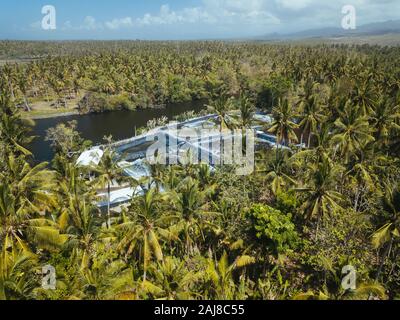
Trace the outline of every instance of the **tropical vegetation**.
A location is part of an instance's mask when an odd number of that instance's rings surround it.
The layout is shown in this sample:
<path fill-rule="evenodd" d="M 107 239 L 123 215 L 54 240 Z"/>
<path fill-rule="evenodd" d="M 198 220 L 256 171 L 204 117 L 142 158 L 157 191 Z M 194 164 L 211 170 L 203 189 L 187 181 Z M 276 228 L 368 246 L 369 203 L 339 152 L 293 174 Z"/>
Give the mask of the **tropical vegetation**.
<path fill-rule="evenodd" d="M 27 63 L 6 64 L 0 67 L 0 300 L 42 299 L 125 300 L 150 299 L 400 299 L 400 83 L 399 48 L 363 46 L 306 46 L 281 44 L 201 42 L 188 43 L 166 42 L 106 42 L 54 43 L 2 41 L 0 45 L 0 57 L 16 57 L 30 54 L 32 61 Z M 106 109 L 148 107 L 179 101 L 204 99 L 220 120 L 221 128 L 250 128 L 255 109 L 272 114 L 273 122 L 264 129 L 278 138 L 276 148 L 262 147 L 257 150 L 256 169 L 248 176 L 236 176 L 234 166 L 218 167 L 211 171 L 207 165 L 153 166 L 151 179 L 126 179 L 114 161 L 113 150 L 108 148 L 92 179 L 87 179 L 87 169 L 76 165 L 77 157 L 88 145 L 76 130 L 76 124 L 71 123 L 49 130 L 48 138 L 56 155 L 51 163 L 37 163 L 29 149 L 33 138 L 30 129 L 33 124 L 20 114 L 31 112 L 36 100 L 52 101 L 57 109 L 77 95 L 83 95 L 80 105 L 82 112 L 100 112 Z M 140 186 L 144 191 L 123 208 L 112 208 L 109 201 L 112 182 L 117 180 L 131 186 Z M 355 290 L 342 287 L 344 266 L 353 266 L 357 271 L 357 286 Z M 54 266 L 57 283 L 55 290 L 43 288 L 43 266 Z M 108 199 L 106 211 L 96 207 L 98 189 L 104 189 Z"/>

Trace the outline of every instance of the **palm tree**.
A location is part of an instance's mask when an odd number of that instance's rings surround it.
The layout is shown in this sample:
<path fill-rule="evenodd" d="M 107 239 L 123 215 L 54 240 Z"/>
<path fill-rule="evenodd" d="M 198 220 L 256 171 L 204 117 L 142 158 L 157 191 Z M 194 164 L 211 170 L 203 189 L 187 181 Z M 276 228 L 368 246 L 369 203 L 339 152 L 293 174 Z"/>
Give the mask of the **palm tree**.
<path fill-rule="evenodd" d="M 29 120 L 21 119 L 19 115 L 14 114 L 15 110 L 11 107 L 9 98 L 6 96 L 0 96 L 0 137 L 3 144 L 14 153 L 23 154 L 27 156 L 31 155 L 30 151 L 25 148 L 28 144 L 32 142 L 33 138 L 29 135 L 30 129 L 33 125 L 33 121 Z"/>
<path fill-rule="evenodd" d="M 92 300 L 134 300 L 136 297 L 136 285 L 134 281 L 134 270 L 130 267 L 126 265 L 126 262 L 116 257 L 115 256 L 113 251 L 107 250 L 107 244 L 100 242 L 96 242 L 95 246 L 92 250 L 98 254 L 92 256 L 90 266 L 79 271 L 79 275 L 81 279 L 80 287 L 86 297 Z"/>
<path fill-rule="evenodd" d="M 231 300 L 235 299 L 238 292 L 238 286 L 235 284 L 233 274 L 236 271 L 244 268 L 255 263 L 256 259 L 248 255 L 237 256 L 233 263 L 229 265 L 229 259 L 228 255 L 225 251 L 218 262 L 211 258 L 206 259 L 205 262 L 207 267 L 204 272 L 203 278 L 206 284 L 206 299 L 212 299 Z"/>
<path fill-rule="evenodd" d="M 0 235 L 0 248 L 6 246 L 11 243 L 20 251 L 30 255 L 35 248 L 51 250 L 55 248 L 59 248 L 64 244 L 67 239 L 65 235 L 62 235 L 60 231 L 53 222 L 45 217 L 39 218 L 35 218 L 33 213 L 25 203 L 16 198 L 11 192 L 8 186 L 0 184 L 0 220 L 1 224 Z"/>
<path fill-rule="evenodd" d="M 66 239 L 60 232 L 48 217 L 48 212 L 57 207 L 56 195 L 53 191 L 56 187 L 53 173 L 45 169 L 48 164 L 42 163 L 32 168 L 22 157 L 16 159 L 12 154 L 8 158 L 2 173 L 0 175 L 0 219 L 2 227 L 2 231 L 0 234 L 0 242 L 3 242 L 6 237 L 17 243 L 21 250 L 30 251 L 25 240 L 30 240 L 32 244 L 38 247 L 56 248 L 62 245 Z"/>
<path fill-rule="evenodd" d="M 348 164 L 352 156 L 355 156 L 356 151 L 361 150 L 364 144 L 366 144 L 375 140 L 371 133 L 371 129 L 367 118 L 361 115 L 359 108 L 347 103 L 344 112 L 341 113 L 339 118 L 335 121 L 336 130 L 331 142 L 339 151 L 341 156 Z"/>
<path fill-rule="evenodd" d="M 312 80 L 313 79 L 307 78 L 301 87 L 301 91 L 299 95 L 299 99 L 297 103 L 299 105 L 306 104 L 315 94 L 315 88 L 318 87 L 319 83 Z"/>
<path fill-rule="evenodd" d="M 376 280 L 379 280 L 385 263 L 390 256 L 396 257 L 396 245 L 399 241 L 400 235 L 400 186 L 392 187 L 394 186 L 387 185 L 382 201 L 384 211 L 390 214 L 388 221 L 379 229 L 374 233 L 372 239 L 372 243 L 375 249 L 383 249 L 383 254 L 381 257 L 381 262 L 376 276 Z"/>
<path fill-rule="evenodd" d="M 60 106 L 60 101 L 62 100 L 63 94 L 63 89 L 64 85 L 61 80 L 56 77 L 52 76 L 50 76 L 49 81 L 51 88 L 56 94 L 56 108 L 59 108 Z"/>
<path fill-rule="evenodd" d="M 373 96 L 374 89 L 371 81 L 372 75 L 368 75 L 368 77 L 360 83 L 356 83 L 351 94 L 351 100 L 353 105 L 358 105 L 360 108 L 361 114 L 365 117 L 373 113 L 373 109 L 375 102 Z"/>
<path fill-rule="evenodd" d="M 375 137 L 376 141 L 382 141 L 385 146 L 388 144 L 390 135 L 392 132 L 397 134 L 400 130 L 400 126 L 397 122 L 400 118 L 400 105 L 393 106 L 390 100 L 381 98 L 375 106 L 374 112 L 372 116 L 372 122 L 375 128 Z"/>
<path fill-rule="evenodd" d="M 23 100 L 26 111 L 30 112 L 31 110 L 27 97 L 27 90 L 28 92 L 27 86 L 29 85 L 25 76 L 20 76 L 18 80 L 18 86 L 20 91 L 22 95 Z"/>
<path fill-rule="evenodd" d="M 251 128 L 252 124 L 253 124 L 254 120 L 255 107 L 254 106 L 248 97 L 242 94 L 238 100 L 237 102 L 239 111 L 240 112 L 239 117 L 237 121 L 237 126 L 243 130 Z"/>
<path fill-rule="evenodd" d="M 319 301 L 334 300 L 369 300 L 373 295 L 381 299 L 387 299 L 386 291 L 384 287 L 378 283 L 361 283 L 356 290 L 352 291 L 344 291 L 343 289 L 339 289 L 333 293 L 328 292 L 326 287 L 322 290 L 317 293 L 310 290 L 306 292 L 298 293 L 293 297 L 293 300 L 315 300 Z"/>
<path fill-rule="evenodd" d="M 35 270 L 38 262 L 35 256 L 22 250 L 18 250 L 12 243 L 6 241 L 0 248 L 0 300 L 29 300 L 34 298 L 33 291 L 38 287 L 39 283 L 38 278 L 35 274 Z"/>
<path fill-rule="evenodd" d="M 69 239 L 67 245 L 75 250 L 77 254 L 81 257 L 81 268 L 87 268 L 89 265 L 92 252 L 98 236 L 99 235 L 100 225 L 96 216 L 98 216 L 98 208 L 94 207 L 92 203 L 87 203 L 85 199 L 78 198 L 74 195 L 69 195 L 68 206 L 62 209 L 57 221 L 60 229 L 69 236 Z"/>
<path fill-rule="evenodd" d="M 157 261 L 162 261 L 164 256 L 159 240 L 161 236 L 167 241 L 177 240 L 177 237 L 169 229 L 170 226 L 177 218 L 167 213 L 161 214 L 161 197 L 157 190 L 153 188 L 144 192 L 143 196 L 133 200 L 127 216 L 124 216 L 121 224 L 115 226 L 115 231 L 122 237 L 118 246 L 119 250 L 125 251 L 128 256 L 135 251 L 139 256 L 143 264 L 143 283 L 147 278 L 147 271 L 149 263 L 154 256 Z"/>
<path fill-rule="evenodd" d="M 11 96 L 11 98 L 14 102 L 15 98 L 15 94 L 14 87 L 16 79 L 16 68 L 13 68 L 11 65 L 7 64 L 3 67 L 2 68 L 2 72 L 4 75 L 7 86 L 7 90 L 8 89 Z"/>
<path fill-rule="evenodd" d="M 256 172 L 260 174 L 264 172 L 263 178 L 270 184 L 270 188 L 274 195 L 276 195 L 280 193 L 284 187 L 291 185 L 297 185 L 297 183 L 287 172 L 286 164 L 288 159 L 288 154 L 285 150 L 277 149 L 272 152 L 268 152 L 264 154 L 263 163 L 259 165 L 262 167 Z"/>
<path fill-rule="evenodd" d="M 114 183 L 122 180 L 122 176 L 123 168 L 120 167 L 116 161 L 116 155 L 108 148 L 104 153 L 98 165 L 92 169 L 98 174 L 98 185 L 102 187 L 106 186 L 107 190 L 107 224 L 110 229 L 111 226 L 111 185 Z"/>
<path fill-rule="evenodd" d="M 214 186 L 208 186 L 205 190 L 201 191 L 197 182 L 191 178 L 186 178 L 177 186 L 176 190 L 171 190 L 168 194 L 168 198 L 172 204 L 172 212 L 177 215 L 180 222 L 178 225 L 183 229 L 185 241 L 185 250 L 186 254 L 193 254 L 193 247 L 198 237 L 199 237 L 204 241 L 203 227 L 206 225 L 212 226 L 210 219 L 211 213 L 206 211 L 207 199 L 214 191 Z"/>
<path fill-rule="evenodd" d="M 341 168 L 333 163 L 328 157 L 323 157 L 320 162 L 313 164 L 309 164 L 309 174 L 307 178 L 307 187 L 295 189 L 298 191 L 305 194 L 305 201 L 302 208 L 304 210 L 304 214 L 310 219 L 317 218 L 318 222 L 317 223 L 316 234 L 317 236 L 320 222 L 326 215 L 342 210 L 340 203 L 345 199 L 340 193 L 335 190 L 335 181 L 340 175 Z"/>
<path fill-rule="evenodd" d="M 277 136 L 277 144 L 282 143 L 282 141 L 284 145 L 289 144 L 293 141 L 297 142 L 298 140 L 295 130 L 299 126 L 292 120 L 296 117 L 293 109 L 289 103 L 288 99 L 284 99 L 283 102 L 280 98 L 278 106 L 273 109 L 273 122 L 270 129 L 267 131 Z"/>
<path fill-rule="evenodd" d="M 223 131 L 228 129 L 230 126 L 228 119 L 228 114 L 230 110 L 231 112 L 232 106 L 232 100 L 225 95 L 221 95 L 219 98 L 214 101 L 212 105 L 207 105 L 207 107 L 211 112 L 216 114 L 219 120 L 220 126 L 220 131 L 223 132 Z"/>
<path fill-rule="evenodd" d="M 366 193 L 365 196 L 368 196 L 368 192 L 375 192 L 376 194 L 380 194 L 380 187 L 379 180 L 375 172 L 378 170 L 378 162 L 385 163 L 385 158 L 374 152 L 374 145 L 371 143 L 366 145 L 360 150 L 355 154 L 359 160 L 355 161 L 349 164 L 349 171 L 345 174 L 349 178 L 348 185 L 350 186 L 354 186 L 355 189 L 354 210 L 357 211 L 359 210 L 359 206 L 363 196 L 363 193 Z"/>
<path fill-rule="evenodd" d="M 329 157 L 331 152 L 330 144 L 331 138 L 331 125 L 325 121 L 319 125 L 315 134 L 316 140 L 315 138 L 316 144 L 314 148 L 301 150 L 293 155 L 290 159 L 290 164 L 294 165 L 298 171 L 298 173 L 304 173 L 307 168 L 307 164 L 310 162 L 318 163 L 324 158 Z"/>
<path fill-rule="evenodd" d="M 149 271 L 153 280 L 146 281 L 143 285 L 143 291 L 146 295 L 150 294 L 154 298 L 168 300 L 187 300 L 195 298 L 201 298 L 201 295 L 193 290 L 196 284 L 201 282 L 204 273 L 201 271 L 190 270 L 187 266 L 185 262 L 177 258 L 168 256 L 161 262 L 150 266 Z"/>
<path fill-rule="evenodd" d="M 323 122 L 324 116 L 319 107 L 317 99 L 315 96 L 313 96 L 302 102 L 300 106 L 302 111 L 301 120 L 299 126 L 302 132 L 301 137 L 301 145 L 303 142 L 303 138 L 306 133 L 308 136 L 308 142 L 307 146 L 310 148 L 312 135 L 316 132 L 318 125 Z"/>

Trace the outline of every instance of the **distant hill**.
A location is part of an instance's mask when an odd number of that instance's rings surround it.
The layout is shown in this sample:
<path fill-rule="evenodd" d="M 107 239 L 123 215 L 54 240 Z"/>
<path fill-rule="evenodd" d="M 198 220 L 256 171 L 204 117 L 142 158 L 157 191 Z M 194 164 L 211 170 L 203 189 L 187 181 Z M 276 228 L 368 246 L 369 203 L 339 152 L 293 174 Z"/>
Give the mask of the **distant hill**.
<path fill-rule="evenodd" d="M 255 37 L 254 40 L 269 40 L 273 41 L 280 40 L 297 40 L 315 38 L 341 38 L 373 36 L 383 35 L 390 34 L 400 34 L 400 20 L 389 20 L 391 21 L 380 22 L 363 25 L 359 26 L 356 30 L 345 30 L 341 28 L 326 28 L 307 30 L 294 33 L 286 34 L 273 33 L 258 37 Z"/>

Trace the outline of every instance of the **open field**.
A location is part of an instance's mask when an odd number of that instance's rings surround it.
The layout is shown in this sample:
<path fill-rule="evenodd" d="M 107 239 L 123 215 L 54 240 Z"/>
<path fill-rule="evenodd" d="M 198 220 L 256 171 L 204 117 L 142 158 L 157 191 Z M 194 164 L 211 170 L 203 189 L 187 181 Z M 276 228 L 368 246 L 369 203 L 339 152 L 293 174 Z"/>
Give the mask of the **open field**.
<path fill-rule="evenodd" d="M 290 40 L 276 40 L 264 41 L 260 40 L 258 41 L 273 44 L 278 44 L 285 45 L 283 44 L 294 45 L 301 45 L 316 46 L 324 44 L 325 45 L 343 44 L 351 46 L 372 45 L 383 46 L 381 47 L 387 46 L 391 47 L 400 46 L 400 33 L 394 33 L 392 34 L 377 35 L 357 36 L 346 37 L 326 38 L 317 37 L 313 38 L 309 38 Z"/>
<path fill-rule="evenodd" d="M 82 97 L 82 95 L 78 95 L 78 97 L 71 99 L 66 100 L 67 102 L 67 106 L 55 107 L 54 104 L 54 99 L 48 101 L 33 99 L 35 100 L 29 103 L 30 111 L 26 111 L 24 108 L 20 108 L 20 113 L 23 118 L 32 119 L 38 119 L 67 116 L 77 114 L 79 114 L 79 110 L 78 104 Z"/>
<path fill-rule="evenodd" d="M 369 45 L 388 46 L 400 46 L 400 33 L 395 34 L 389 34 L 372 36 L 360 36 L 356 37 L 338 38 L 329 39 L 329 43 L 337 43 L 351 45 L 363 45 L 367 44 Z"/>

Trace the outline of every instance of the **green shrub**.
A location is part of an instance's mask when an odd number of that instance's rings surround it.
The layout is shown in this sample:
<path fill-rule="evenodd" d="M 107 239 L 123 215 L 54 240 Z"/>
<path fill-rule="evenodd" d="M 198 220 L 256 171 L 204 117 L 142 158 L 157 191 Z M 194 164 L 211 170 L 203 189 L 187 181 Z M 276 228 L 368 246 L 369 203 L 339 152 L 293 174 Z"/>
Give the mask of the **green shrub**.
<path fill-rule="evenodd" d="M 262 240 L 274 254 L 285 254 L 288 250 L 296 248 L 299 241 L 298 235 L 295 229 L 295 226 L 292 222 L 290 214 L 286 215 L 280 211 L 268 206 L 257 204 L 252 207 L 247 213 L 248 217 L 252 220 L 252 229 L 257 239 Z"/>
<path fill-rule="evenodd" d="M 298 203 L 295 192 L 279 192 L 277 195 L 276 204 L 276 208 L 282 212 L 286 214 L 294 214 L 298 205 Z"/>

